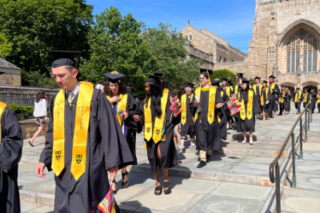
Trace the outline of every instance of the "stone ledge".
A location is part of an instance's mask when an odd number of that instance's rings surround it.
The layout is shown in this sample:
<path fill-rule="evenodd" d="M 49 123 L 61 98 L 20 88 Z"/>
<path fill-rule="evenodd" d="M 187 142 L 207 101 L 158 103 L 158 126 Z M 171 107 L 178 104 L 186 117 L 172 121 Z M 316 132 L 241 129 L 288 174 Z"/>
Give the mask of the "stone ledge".
<path fill-rule="evenodd" d="M 53 207 L 54 205 L 54 194 L 49 194 L 38 192 L 28 191 L 24 190 L 20 190 L 20 197 L 21 201 L 30 203 L 35 204 L 43 205 Z"/>

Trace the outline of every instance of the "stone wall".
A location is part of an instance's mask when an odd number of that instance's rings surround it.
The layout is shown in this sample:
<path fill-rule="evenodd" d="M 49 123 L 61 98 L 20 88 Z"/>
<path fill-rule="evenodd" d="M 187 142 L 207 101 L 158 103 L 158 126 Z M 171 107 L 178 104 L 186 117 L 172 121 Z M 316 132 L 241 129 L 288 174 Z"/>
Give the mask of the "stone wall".
<path fill-rule="evenodd" d="M 214 69 L 215 70 L 221 70 L 226 69 L 231 71 L 235 73 L 243 73 L 244 71 L 244 63 L 243 61 L 241 62 L 234 62 L 220 63 L 216 63 Z"/>
<path fill-rule="evenodd" d="M 10 74 L 7 73 L 0 75 L 0 85 L 3 86 L 21 86 L 21 76 L 17 74 Z"/>
<path fill-rule="evenodd" d="M 224 45 L 225 46 L 229 46 L 229 42 L 221 38 L 208 30 L 204 28 L 203 27 L 200 31 L 212 38 L 216 40 L 220 43 Z"/>

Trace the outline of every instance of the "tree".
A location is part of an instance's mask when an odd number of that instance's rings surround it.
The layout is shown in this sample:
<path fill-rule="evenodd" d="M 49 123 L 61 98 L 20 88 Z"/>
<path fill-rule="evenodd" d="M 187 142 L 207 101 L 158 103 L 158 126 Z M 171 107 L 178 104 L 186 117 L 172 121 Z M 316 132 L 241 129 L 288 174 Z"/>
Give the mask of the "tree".
<path fill-rule="evenodd" d="M 40 70 L 46 72 L 45 65 L 49 64 L 47 57 L 47 50 L 75 50 L 82 51 L 85 58 L 89 56 L 88 52 L 89 46 L 87 40 L 87 34 L 90 30 L 90 26 L 93 22 L 93 16 L 91 15 L 93 7 L 86 4 L 86 0 L 0 0 L 0 32 L 6 34 L 9 41 L 13 43 L 13 49 L 12 53 L 7 59 L 13 63 L 29 72 L 33 70 Z"/>
<path fill-rule="evenodd" d="M 180 86 L 184 86 L 187 81 L 194 82 L 199 76 L 199 63 L 203 60 L 197 59 L 186 59 L 189 54 L 184 45 L 190 45 L 189 41 L 183 37 L 179 32 L 170 25 L 160 23 L 157 28 L 150 28 L 145 32 L 143 33 L 143 37 L 148 41 L 148 45 L 152 55 L 156 58 L 158 67 L 156 71 L 163 74 L 165 79 L 166 86 L 170 88 L 179 88 Z"/>
<path fill-rule="evenodd" d="M 91 55 L 90 60 L 83 60 L 83 63 L 80 69 L 81 78 L 85 79 L 92 82 L 96 82 L 103 77 L 103 73 L 109 72 L 115 70 L 127 75 L 124 79 L 125 82 L 132 81 L 134 84 L 135 91 L 133 92 L 135 96 L 142 96 L 144 93 L 144 83 L 148 75 L 157 69 L 155 59 L 149 51 L 147 42 L 139 35 L 141 32 L 143 27 L 143 23 L 137 21 L 130 13 L 123 17 L 117 8 L 111 7 L 95 17 L 97 22 L 92 27 L 88 35 L 88 39 L 91 50 Z"/>
<path fill-rule="evenodd" d="M 29 72 L 29 73 L 24 70 L 22 70 L 21 73 L 22 83 L 23 85 L 27 85 L 35 87 L 48 88 L 59 88 L 59 86 L 56 82 L 54 78 L 47 77 L 46 73 L 42 73 L 39 71 L 33 71 Z"/>
<path fill-rule="evenodd" d="M 10 55 L 10 54 L 12 50 L 12 43 L 8 41 L 8 40 L 5 35 L 5 34 L 0 33 L 0 57 L 6 58 L 5 57 L 9 55 Z"/>
<path fill-rule="evenodd" d="M 231 78 L 232 80 L 232 85 L 234 86 L 236 83 L 236 76 L 232 71 L 225 69 L 223 70 L 219 70 L 213 71 L 212 76 L 211 74 L 211 79 L 220 78 L 218 79 L 225 78 Z"/>

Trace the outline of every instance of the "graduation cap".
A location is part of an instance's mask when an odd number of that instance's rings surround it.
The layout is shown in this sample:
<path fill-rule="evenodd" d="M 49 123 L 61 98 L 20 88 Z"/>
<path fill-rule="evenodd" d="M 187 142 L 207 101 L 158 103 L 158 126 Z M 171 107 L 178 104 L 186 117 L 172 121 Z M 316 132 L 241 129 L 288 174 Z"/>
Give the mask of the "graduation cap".
<path fill-rule="evenodd" d="M 224 81 L 228 81 L 227 78 L 223 78 L 222 77 L 221 82 Z"/>
<path fill-rule="evenodd" d="M 243 78 L 242 81 L 244 83 L 250 83 L 251 79 L 249 78 Z"/>
<path fill-rule="evenodd" d="M 272 75 L 268 77 L 271 78 L 275 79 L 276 77 Z"/>
<path fill-rule="evenodd" d="M 258 77 L 255 77 L 255 80 L 260 80 L 262 78 Z"/>
<path fill-rule="evenodd" d="M 155 76 L 159 77 L 160 81 L 163 82 L 163 74 L 161 73 L 154 73 L 154 77 Z"/>
<path fill-rule="evenodd" d="M 150 75 L 147 80 L 146 82 L 149 84 L 154 85 L 161 85 L 161 82 L 159 76 L 154 75 Z"/>
<path fill-rule="evenodd" d="M 102 75 L 106 75 L 104 76 L 108 77 L 109 81 L 112 83 L 120 83 L 121 81 L 120 79 L 124 77 L 125 75 L 117 71 L 111 71 L 113 72 L 109 72 Z"/>
<path fill-rule="evenodd" d="M 231 78 L 227 78 L 227 79 L 228 82 L 232 82 L 232 79 Z"/>
<path fill-rule="evenodd" d="M 73 51 L 55 50 L 49 50 L 48 53 L 48 58 L 53 58 L 54 61 L 52 63 L 51 68 L 57 68 L 63 66 L 71 66 L 77 68 L 79 67 L 81 52 L 79 51 Z M 78 59 L 78 65 L 76 64 L 75 59 Z"/>
<path fill-rule="evenodd" d="M 216 79 L 218 78 L 211 80 L 211 85 L 219 85 L 220 81 L 220 79 Z"/>
<path fill-rule="evenodd" d="M 262 82 L 267 84 L 267 81 L 265 80 Z"/>
<path fill-rule="evenodd" d="M 236 77 L 237 76 L 239 78 L 243 78 L 243 73 L 237 73 Z"/>
<path fill-rule="evenodd" d="M 300 88 L 296 88 L 296 90 L 300 90 Z"/>
<path fill-rule="evenodd" d="M 188 87 L 193 88 L 194 86 L 194 84 L 189 82 L 188 81 L 186 87 Z"/>

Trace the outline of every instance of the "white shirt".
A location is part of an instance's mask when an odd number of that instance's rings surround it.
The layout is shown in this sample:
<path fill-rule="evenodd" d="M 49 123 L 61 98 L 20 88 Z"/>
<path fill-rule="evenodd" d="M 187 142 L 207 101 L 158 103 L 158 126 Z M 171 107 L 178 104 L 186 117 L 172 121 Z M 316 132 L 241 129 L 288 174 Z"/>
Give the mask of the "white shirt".
<path fill-rule="evenodd" d="M 46 117 L 47 115 L 47 101 L 45 99 L 41 99 L 38 103 L 36 102 L 34 102 L 34 107 L 33 116 L 37 118 L 40 117 Z"/>
<path fill-rule="evenodd" d="M 97 89 L 102 90 L 100 89 L 105 87 L 101 84 L 97 84 L 95 87 L 95 89 Z"/>
<path fill-rule="evenodd" d="M 71 91 L 73 93 L 73 97 L 71 98 L 73 98 L 78 94 L 80 87 L 80 83 L 78 83 L 76 87 Z M 68 91 L 66 91 L 66 95 L 68 96 Z"/>

